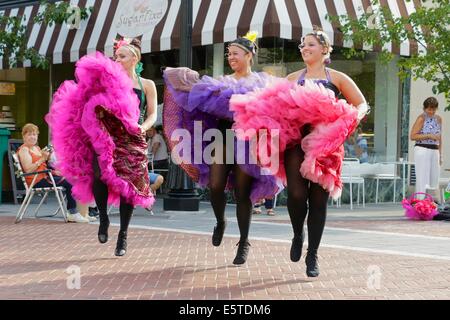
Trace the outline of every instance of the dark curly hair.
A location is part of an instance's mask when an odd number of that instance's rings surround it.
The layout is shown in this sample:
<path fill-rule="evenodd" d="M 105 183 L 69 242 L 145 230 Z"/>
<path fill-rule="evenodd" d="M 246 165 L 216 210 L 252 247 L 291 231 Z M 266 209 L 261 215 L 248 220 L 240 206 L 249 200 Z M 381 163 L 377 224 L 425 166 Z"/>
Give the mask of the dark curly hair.
<path fill-rule="evenodd" d="M 239 47 L 240 47 L 246 51 L 251 53 L 254 55 L 256 55 L 258 48 L 256 44 L 248 39 L 247 39 L 243 37 L 240 37 L 230 43 L 229 46 L 235 45 Z"/>
<path fill-rule="evenodd" d="M 426 109 L 428 108 L 437 109 L 439 104 L 437 99 L 433 97 L 428 97 L 423 103 L 423 108 Z"/>

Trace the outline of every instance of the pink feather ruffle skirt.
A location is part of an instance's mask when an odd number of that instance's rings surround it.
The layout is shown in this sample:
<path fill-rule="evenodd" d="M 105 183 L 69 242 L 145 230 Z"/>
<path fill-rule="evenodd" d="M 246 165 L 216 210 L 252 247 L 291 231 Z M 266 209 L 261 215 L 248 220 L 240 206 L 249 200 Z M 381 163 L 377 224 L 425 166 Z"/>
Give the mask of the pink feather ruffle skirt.
<path fill-rule="evenodd" d="M 254 138 L 247 133 L 254 129 L 258 133 L 261 129 L 266 129 L 267 146 L 265 151 L 273 157 L 278 157 L 279 162 L 278 171 L 272 172 L 286 183 L 286 176 L 284 164 L 284 150 L 299 144 L 306 155 L 299 169 L 303 177 L 322 186 L 335 199 L 339 197 L 342 191 L 341 172 L 344 155 L 343 143 L 354 130 L 358 124 L 356 108 L 349 104 L 345 100 L 336 98 L 334 92 L 319 84 L 307 80 L 304 87 L 284 79 L 277 79 L 269 86 L 260 90 L 241 95 L 233 95 L 230 102 L 230 109 L 234 111 L 235 129 L 242 129 L 247 135 L 241 135 L 242 139 Z M 270 143 L 272 136 L 278 140 L 278 148 L 271 148 Z M 311 127 L 311 132 L 302 138 L 302 129 L 306 126 Z M 256 151 L 258 159 L 262 157 L 260 144 Z M 270 169 L 271 167 L 261 164 Z"/>
<path fill-rule="evenodd" d="M 101 174 L 101 179 L 108 187 L 108 203 L 118 206 L 122 197 L 129 204 L 147 207 L 154 203 L 154 198 L 151 192 L 148 175 L 147 161 L 147 145 L 138 125 L 139 113 L 139 100 L 133 90 L 133 84 L 121 66 L 99 52 L 84 57 L 76 63 L 76 81 L 67 81 L 62 84 L 55 94 L 46 120 L 49 125 L 57 160 L 56 166 L 73 186 L 72 190 L 74 197 L 84 203 L 93 202 L 94 158 L 96 154 Z"/>

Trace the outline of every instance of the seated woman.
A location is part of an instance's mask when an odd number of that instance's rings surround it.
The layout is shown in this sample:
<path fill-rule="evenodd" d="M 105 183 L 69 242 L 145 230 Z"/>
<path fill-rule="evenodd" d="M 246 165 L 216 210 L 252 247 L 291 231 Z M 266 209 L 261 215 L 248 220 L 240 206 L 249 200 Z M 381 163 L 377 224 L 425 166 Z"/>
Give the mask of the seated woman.
<path fill-rule="evenodd" d="M 27 123 L 22 130 L 22 135 L 24 143 L 19 147 L 18 152 L 19 159 L 24 172 L 28 173 L 47 170 L 47 163 L 52 152 L 48 150 L 41 150 L 37 144 L 38 140 L 39 130 L 37 126 L 31 123 Z M 71 193 L 72 186 L 61 176 L 53 173 L 53 175 L 56 185 L 64 187 L 66 193 L 67 199 L 68 221 L 71 222 L 88 222 L 90 220 L 80 215 L 80 214 L 77 210 L 77 204 Z M 38 188 L 52 187 L 53 186 L 47 174 L 41 173 L 36 177 L 34 186 Z M 28 185 L 31 185 L 35 176 L 27 176 L 25 178 Z"/>
<path fill-rule="evenodd" d="M 164 182 L 164 178 L 162 175 L 151 172 L 149 172 L 150 187 L 152 191 L 152 193 L 156 195 L 156 192 L 161 186 Z M 153 205 L 145 208 L 149 213 L 151 215 L 153 215 Z"/>

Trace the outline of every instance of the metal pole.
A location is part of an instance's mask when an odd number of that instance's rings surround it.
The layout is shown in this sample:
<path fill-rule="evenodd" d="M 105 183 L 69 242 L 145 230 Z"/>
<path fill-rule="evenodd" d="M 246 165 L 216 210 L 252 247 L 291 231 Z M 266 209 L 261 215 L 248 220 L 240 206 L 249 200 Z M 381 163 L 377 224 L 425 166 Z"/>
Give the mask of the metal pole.
<path fill-rule="evenodd" d="M 171 162 L 169 166 L 168 179 L 167 183 L 168 185 L 169 191 L 167 195 L 164 199 L 164 204 L 163 206 L 165 211 L 199 211 L 199 197 L 193 181 L 188 176 L 181 168 Z M 192 31 L 193 9 L 193 0 L 182 0 L 181 5 L 181 12 L 180 43 L 180 56 L 179 61 L 180 67 L 185 67 L 192 68 Z"/>
<path fill-rule="evenodd" d="M 193 4 L 193 0 L 182 0 L 181 4 L 182 20 L 180 31 L 180 67 L 185 67 L 192 68 L 192 36 Z"/>
<path fill-rule="evenodd" d="M 53 59 L 52 59 L 49 64 L 49 107 L 52 103 L 53 97 Z M 48 134 L 48 143 L 52 142 L 51 141 L 51 129 L 49 125 Z"/>

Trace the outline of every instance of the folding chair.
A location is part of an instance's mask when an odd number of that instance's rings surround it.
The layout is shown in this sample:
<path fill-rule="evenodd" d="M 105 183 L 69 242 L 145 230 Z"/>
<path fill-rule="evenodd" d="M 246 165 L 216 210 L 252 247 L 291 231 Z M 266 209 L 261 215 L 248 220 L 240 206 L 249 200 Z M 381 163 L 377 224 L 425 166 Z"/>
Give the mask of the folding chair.
<path fill-rule="evenodd" d="M 12 158 L 12 153 L 17 151 L 17 150 L 23 143 L 23 139 L 8 139 L 8 154 L 9 166 L 11 178 L 13 192 L 14 202 L 17 206 L 19 203 L 19 198 L 22 199 L 24 198 L 26 193 L 26 189 L 22 182 L 20 177 L 15 174 L 16 169 L 15 168 L 14 161 Z"/>
<path fill-rule="evenodd" d="M 14 166 L 16 167 L 16 175 L 20 177 L 26 189 L 26 193 L 22 203 L 17 213 L 15 223 L 19 223 L 22 219 L 25 214 L 28 207 L 35 194 L 39 194 L 43 195 L 42 199 L 39 204 L 34 213 L 36 216 L 38 211 L 47 197 L 50 192 L 54 191 L 58 202 L 59 207 L 54 215 L 55 215 L 61 210 L 62 214 L 64 218 L 65 222 L 68 222 L 66 209 L 65 208 L 65 202 L 63 192 L 65 188 L 56 186 L 51 170 L 46 170 L 35 172 L 28 173 L 24 173 L 18 156 L 15 152 L 11 152 L 11 155 L 14 162 Z M 52 187 L 38 188 L 34 187 L 38 175 L 43 173 L 47 174 L 53 186 Z M 28 176 L 35 176 L 29 186 L 24 178 Z"/>
<path fill-rule="evenodd" d="M 149 154 L 149 159 L 148 159 L 150 167 L 149 172 L 154 173 L 160 174 L 161 173 L 168 173 L 169 169 L 156 168 L 155 170 L 154 165 L 154 156 L 151 154 Z M 165 182 L 164 182 L 156 192 L 158 192 L 159 189 L 160 194 L 164 193 L 164 188 Z M 169 156 L 168 160 L 169 166 L 170 168 L 170 164 L 171 160 Z M 164 181 L 165 180 L 167 175 L 162 177 L 164 177 Z"/>

